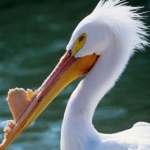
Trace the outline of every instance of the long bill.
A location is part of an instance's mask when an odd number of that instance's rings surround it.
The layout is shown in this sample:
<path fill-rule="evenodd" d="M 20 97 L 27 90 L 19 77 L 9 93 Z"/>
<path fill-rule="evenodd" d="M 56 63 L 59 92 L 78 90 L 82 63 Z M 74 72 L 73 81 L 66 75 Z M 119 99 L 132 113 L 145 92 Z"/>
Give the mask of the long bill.
<path fill-rule="evenodd" d="M 99 56 L 95 54 L 90 55 L 79 58 L 75 58 L 75 57 L 70 55 L 68 50 L 66 52 L 58 64 L 52 72 L 48 77 L 43 83 L 41 87 L 37 90 L 35 91 L 34 95 L 30 101 L 29 105 L 26 105 L 28 106 L 22 110 L 24 110 L 18 118 L 18 119 L 13 122 L 15 123 L 9 123 L 8 127 L 12 127 L 7 132 L 7 134 L 4 139 L 0 146 L 0 150 L 4 149 L 20 134 L 36 119 L 49 104 L 67 85 L 77 78 L 87 73 L 93 66 L 97 60 Z"/>

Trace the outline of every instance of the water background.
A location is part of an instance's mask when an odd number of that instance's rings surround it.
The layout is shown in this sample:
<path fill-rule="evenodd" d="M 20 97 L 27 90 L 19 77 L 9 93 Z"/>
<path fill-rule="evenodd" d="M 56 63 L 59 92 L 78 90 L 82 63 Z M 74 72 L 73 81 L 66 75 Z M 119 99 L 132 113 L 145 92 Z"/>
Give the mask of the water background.
<path fill-rule="evenodd" d="M 39 87 L 55 66 L 65 51 L 65 48 L 68 42 L 72 32 L 80 20 L 89 14 L 95 7 L 98 1 L 94 0 L 79 0 L 73 1 L 67 0 L 63 1 L 45 0 L 46 1 L 34 0 L 31 1 L 27 0 L 18 1 L 20 0 L 1 0 L 0 5 L 0 141 L 3 137 L 3 127 L 6 125 L 1 123 L 12 118 L 6 100 L 8 89 L 16 87 L 22 87 L 26 89 L 29 88 L 35 90 Z M 131 127 L 135 122 L 142 121 L 150 122 L 150 49 L 146 47 L 146 51 L 142 52 L 137 52 L 131 59 L 127 68 L 114 88 L 103 98 L 96 111 L 93 122 L 98 131 L 108 133 L 114 133 Z M 9 150 L 55 150 L 59 150 L 60 135 L 62 119 L 66 105 L 70 95 L 77 85 L 80 79 L 78 79 L 61 92 L 57 97 L 31 126 L 6 149 Z M 140 5 L 146 5 L 145 11 L 150 8 L 150 2 L 147 0 L 140 2 Z M 129 4 L 138 5 L 138 1 L 133 0 Z M 149 18 L 146 20 L 149 25 Z"/>

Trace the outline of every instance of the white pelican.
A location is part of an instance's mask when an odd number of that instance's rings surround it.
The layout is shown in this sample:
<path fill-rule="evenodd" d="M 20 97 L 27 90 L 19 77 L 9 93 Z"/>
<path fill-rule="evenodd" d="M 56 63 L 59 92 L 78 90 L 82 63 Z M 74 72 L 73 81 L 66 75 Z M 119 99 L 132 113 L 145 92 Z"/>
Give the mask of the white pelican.
<path fill-rule="evenodd" d="M 147 28 L 142 21 L 139 20 L 143 17 L 136 11 L 141 7 L 135 7 L 127 6 L 125 1 L 117 0 L 109 0 L 107 1 L 101 0 L 92 13 L 81 21 L 75 29 L 67 46 L 65 55 L 61 59 L 59 63 L 54 70 L 38 90 L 34 93 L 29 90 L 27 92 L 22 89 L 17 88 L 10 91 L 8 97 L 10 108 L 14 117 L 14 121 L 8 121 L 8 125 L 4 129 L 5 133 L 5 137 L 0 147 L 1 150 L 8 146 L 45 108 L 57 95 L 65 86 L 78 77 L 87 73 L 86 77 L 81 81 L 71 96 L 68 103 L 64 116 L 61 135 L 61 150 L 150 150 L 150 123 L 140 122 L 136 123 L 132 128 L 115 134 L 108 134 L 98 133 L 92 123 L 93 115 L 97 105 L 103 97 L 114 85 L 125 68 L 131 55 L 135 52 L 135 49 L 143 49 L 143 46 L 149 44 L 146 40 L 147 33 L 146 32 Z M 19 100 L 21 96 L 21 100 Z"/>

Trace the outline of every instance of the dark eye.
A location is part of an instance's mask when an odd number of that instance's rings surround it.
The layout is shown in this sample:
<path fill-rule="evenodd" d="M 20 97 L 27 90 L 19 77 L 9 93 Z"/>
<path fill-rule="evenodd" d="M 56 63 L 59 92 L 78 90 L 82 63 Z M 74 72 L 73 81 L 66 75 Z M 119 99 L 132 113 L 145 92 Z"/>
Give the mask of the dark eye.
<path fill-rule="evenodd" d="M 80 36 L 79 38 L 79 42 L 83 41 L 85 37 L 86 36 Z"/>

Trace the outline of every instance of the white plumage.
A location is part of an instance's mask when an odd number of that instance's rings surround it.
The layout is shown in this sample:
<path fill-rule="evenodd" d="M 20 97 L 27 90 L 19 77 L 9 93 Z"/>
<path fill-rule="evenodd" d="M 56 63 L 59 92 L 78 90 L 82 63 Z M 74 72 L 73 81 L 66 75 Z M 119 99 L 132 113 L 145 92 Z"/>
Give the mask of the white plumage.
<path fill-rule="evenodd" d="M 147 28 L 144 23 L 139 20 L 143 18 L 140 14 L 136 13 L 140 7 L 135 7 L 127 6 L 125 1 L 115 0 L 109 0 L 107 1 L 101 0 L 97 6 L 91 14 L 81 21 L 73 33 L 69 43 L 67 46 L 67 50 L 72 49 L 76 39 L 80 34 L 85 33 L 87 34 L 87 39 L 85 44 L 75 55 L 76 58 L 81 57 L 95 53 L 95 54 L 100 55 L 100 57 L 94 66 L 84 79 L 80 82 L 78 86 L 72 94 L 67 106 L 65 113 L 62 127 L 61 140 L 61 150 L 150 150 L 150 124 L 142 122 L 136 123 L 131 129 L 121 132 L 113 134 L 106 134 L 98 133 L 92 124 L 92 120 L 95 109 L 100 100 L 114 85 L 117 80 L 123 71 L 127 64 L 129 59 L 136 49 L 143 49 L 143 46 L 148 45 L 145 36 L 147 36 L 146 30 Z"/>

